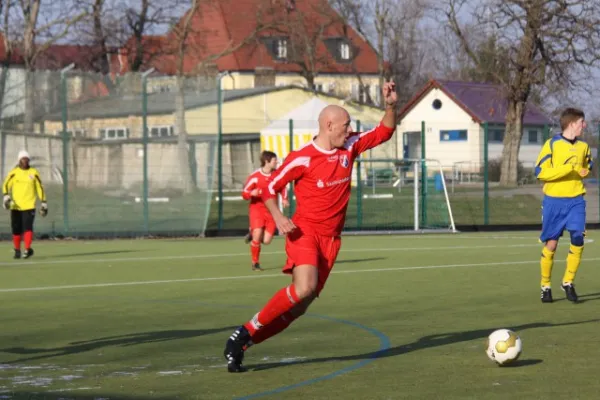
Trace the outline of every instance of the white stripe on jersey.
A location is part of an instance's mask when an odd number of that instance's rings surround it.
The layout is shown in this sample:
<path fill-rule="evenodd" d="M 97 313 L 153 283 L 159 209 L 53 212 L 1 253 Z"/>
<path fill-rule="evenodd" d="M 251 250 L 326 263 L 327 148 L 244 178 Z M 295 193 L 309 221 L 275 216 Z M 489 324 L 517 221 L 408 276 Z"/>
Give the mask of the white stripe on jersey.
<path fill-rule="evenodd" d="M 302 166 L 309 167 L 311 158 L 306 156 L 301 156 L 303 157 L 298 157 L 293 160 L 282 169 L 271 182 L 268 187 L 269 191 L 271 195 L 276 195 L 274 188 L 275 184 L 280 180 L 292 169 L 296 167 Z"/>
<path fill-rule="evenodd" d="M 364 132 L 359 135 L 352 136 L 352 137 L 347 140 L 344 144 L 344 148 L 350 151 L 351 150 L 353 145 L 361 138 L 367 135 L 368 134 L 375 132 L 376 128 Z"/>
<path fill-rule="evenodd" d="M 254 178 L 250 179 L 248 183 L 244 189 L 244 192 L 248 192 L 249 187 L 253 184 L 258 182 L 258 178 L 256 177 L 252 177 Z"/>

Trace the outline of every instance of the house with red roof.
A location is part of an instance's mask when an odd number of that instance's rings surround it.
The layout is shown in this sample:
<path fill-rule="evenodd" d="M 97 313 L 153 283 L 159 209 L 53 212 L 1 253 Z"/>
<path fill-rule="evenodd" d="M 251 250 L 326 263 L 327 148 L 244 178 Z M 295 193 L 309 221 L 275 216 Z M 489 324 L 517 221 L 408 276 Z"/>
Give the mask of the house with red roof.
<path fill-rule="evenodd" d="M 488 160 L 498 159 L 502 153 L 505 130 L 505 120 L 508 104 L 502 87 L 494 84 L 451 81 L 432 79 L 399 110 L 398 148 L 403 149 L 403 158 L 421 158 L 423 144 L 425 148 L 426 158 L 436 160 L 447 170 L 451 169 L 457 172 L 479 172 L 483 163 L 484 123 L 488 123 Z M 523 136 L 520 149 L 519 158 L 526 168 L 533 167 L 546 135 L 556 123 L 534 104 L 529 103 L 526 107 L 523 123 Z M 422 123 L 425 129 L 424 135 L 425 143 L 421 141 Z"/>
<path fill-rule="evenodd" d="M 145 55 L 140 71 L 155 67 L 158 76 L 149 78 L 149 90 L 168 91 L 169 82 L 174 87 L 174 79 L 165 79 L 164 75 L 174 76 L 178 71 L 177 46 L 181 39 L 181 33 L 188 21 L 185 54 L 182 65 L 183 73 L 188 76 L 210 73 L 213 77 L 218 72 L 229 74 L 222 81 L 224 90 L 295 85 L 308 87 L 308 75 L 316 90 L 365 102 L 369 99 L 376 101 L 380 93 L 377 53 L 360 34 L 346 24 L 326 0 L 220 0 L 211 2 L 201 2 L 197 10 L 188 10 L 165 36 L 144 37 Z M 118 73 L 123 74 L 131 70 L 132 51 L 136 49 L 131 41 L 119 52 Z"/>

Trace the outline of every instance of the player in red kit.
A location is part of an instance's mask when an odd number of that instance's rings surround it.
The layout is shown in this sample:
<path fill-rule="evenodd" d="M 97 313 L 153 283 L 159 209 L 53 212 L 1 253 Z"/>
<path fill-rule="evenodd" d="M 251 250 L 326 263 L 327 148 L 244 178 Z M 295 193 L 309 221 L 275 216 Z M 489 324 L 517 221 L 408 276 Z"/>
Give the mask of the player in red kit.
<path fill-rule="evenodd" d="M 384 118 L 376 128 L 362 133 L 353 133 L 350 126 L 351 120 L 347 111 L 341 107 L 333 105 L 326 106 L 319 115 L 319 132 L 312 142 L 289 154 L 281 167 L 277 170 L 262 197 L 265 205 L 272 215 L 280 233 L 286 235 L 286 248 L 287 260 L 282 272 L 292 275 L 292 283 L 278 291 L 253 318 L 235 330 L 227 340 L 224 352 L 229 372 L 243 372 L 242 362 L 245 352 L 250 346 L 260 343 L 282 331 L 305 312 L 314 299 L 319 296 L 333 267 L 341 245 L 340 237 L 344 224 L 351 191 L 351 174 L 354 160 L 363 152 L 390 140 L 396 127 L 396 106 L 397 98 L 394 82 L 386 82 L 382 89 L 386 105 Z M 290 182 L 295 182 L 294 190 L 297 201 L 296 211 L 291 220 L 284 216 L 278 208 L 275 199 L 277 193 Z"/>
<path fill-rule="evenodd" d="M 259 259 L 261 248 L 261 243 L 267 245 L 271 243 L 276 230 L 276 225 L 272 216 L 265 206 L 262 197 L 262 193 L 267 190 L 268 185 L 277 166 L 277 158 L 276 154 L 270 151 L 263 151 L 260 158 L 261 164 L 261 168 L 252 173 L 248 178 L 244 186 L 242 197 L 250 202 L 249 206 L 250 238 L 246 241 L 250 243 L 253 271 L 263 271 L 260 266 Z M 282 196 L 282 203 L 285 208 L 289 205 L 287 198 L 287 191 L 284 187 L 280 192 Z"/>

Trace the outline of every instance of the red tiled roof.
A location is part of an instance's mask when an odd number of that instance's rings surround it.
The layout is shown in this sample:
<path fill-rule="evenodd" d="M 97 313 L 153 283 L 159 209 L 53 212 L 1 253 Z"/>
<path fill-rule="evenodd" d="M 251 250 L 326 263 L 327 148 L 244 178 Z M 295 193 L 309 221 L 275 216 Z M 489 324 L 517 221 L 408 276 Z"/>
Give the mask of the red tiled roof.
<path fill-rule="evenodd" d="M 184 61 L 184 73 L 191 73 L 200 63 L 244 42 L 252 35 L 259 23 L 271 27 L 260 32 L 255 39 L 233 52 L 223 56 L 214 61 L 219 71 L 252 71 L 259 67 L 268 67 L 280 72 L 301 72 L 300 67 L 295 63 L 275 60 L 261 39 L 271 36 L 291 36 L 290 41 L 294 42 L 294 32 L 303 31 L 311 35 L 323 28 L 323 38 L 347 38 L 356 50 L 356 55 L 352 63 L 338 62 L 327 47 L 323 40 L 319 41 L 316 49 L 317 69 L 319 73 L 347 73 L 378 74 L 377 54 L 356 31 L 342 22 L 339 16 L 328 4 L 326 0 L 307 0 L 295 2 L 295 10 L 288 12 L 286 5 L 291 0 L 216 0 L 212 2 L 202 2 L 199 8 L 192 16 Z M 172 49 L 169 53 L 146 63 L 145 67 L 151 66 L 164 73 L 176 73 L 176 57 Z M 174 46 L 177 42 L 177 26 L 183 25 L 189 10 L 166 36 L 166 43 Z M 290 31 L 289 26 L 299 24 L 302 29 Z"/>

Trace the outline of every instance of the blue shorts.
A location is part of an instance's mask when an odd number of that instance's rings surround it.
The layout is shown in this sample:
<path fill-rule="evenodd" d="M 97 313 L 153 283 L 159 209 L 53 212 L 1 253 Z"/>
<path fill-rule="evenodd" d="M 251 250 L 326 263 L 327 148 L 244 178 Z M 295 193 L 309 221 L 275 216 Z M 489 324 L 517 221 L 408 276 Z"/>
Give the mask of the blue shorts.
<path fill-rule="evenodd" d="M 544 243 L 549 240 L 558 240 L 562 235 L 564 230 L 572 231 L 585 232 L 586 209 L 586 202 L 583 195 L 572 198 L 560 198 L 545 196 L 542 202 L 542 231 L 540 237 L 540 241 Z"/>

